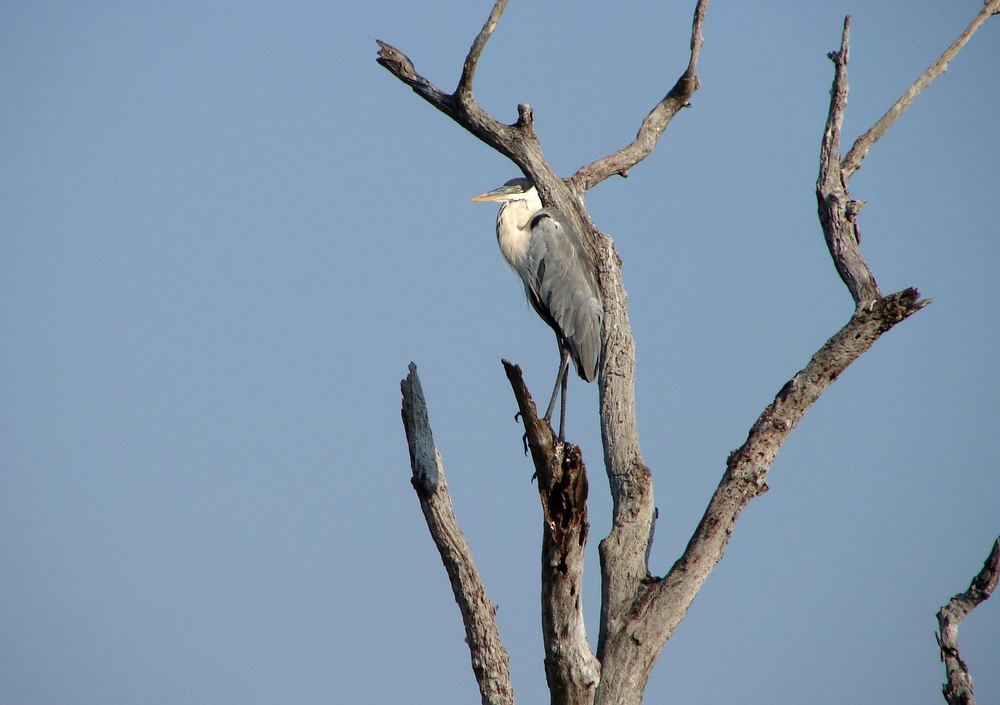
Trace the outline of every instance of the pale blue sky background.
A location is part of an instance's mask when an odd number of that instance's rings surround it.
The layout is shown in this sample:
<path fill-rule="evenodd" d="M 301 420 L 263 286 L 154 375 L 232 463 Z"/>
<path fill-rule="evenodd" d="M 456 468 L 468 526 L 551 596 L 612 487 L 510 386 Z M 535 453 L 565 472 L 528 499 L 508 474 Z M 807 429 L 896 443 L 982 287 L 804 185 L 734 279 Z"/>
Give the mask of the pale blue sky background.
<path fill-rule="evenodd" d="M 397 385 L 411 359 L 418 363 L 458 512 L 498 611 L 520 703 L 546 702 L 537 606 L 540 514 L 500 357 L 520 362 L 536 395 L 545 395 L 557 361 L 552 335 L 531 311 L 494 245 L 494 209 L 467 200 L 518 172 L 427 105 L 375 64 L 375 36 L 403 48 L 427 77 L 450 89 L 490 2 L 365 2 L 6 2 L 0 14 L 0 705 L 425 703 L 439 705 L 478 702 L 458 612 L 410 486 Z M 999 318 L 995 303 L 1000 267 L 1000 17 L 987 27 L 875 149 L 852 184 L 854 197 L 872 199 L 862 218 L 865 253 L 886 293 L 914 284 L 936 303 L 880 340 L 811 410 L 771 470 L 771 491 L 745 511 L 725 557 L 665 651 L 648 689 L 648 703 L 940 703 L 934 612 L 976 574 L 1000 525 Z M 703 87 L 646 163 L 589 194 L 591 213 L 621 251 L 638 351 L 640 430 L 661 513 L 652 560 L 662 574 L 685 544 L 733 449 L 774 393 L 851 314 L 851 302 L 822 245 L 813 192 L 819 142 L 843 14 L 854 13 L 848 135 L 864 130 L 967 24 L 980 0 L 724 2 L 711 4 L 700 71 Z M 532 103 L 546 155 L 563 175 L 625 142 L 685 66 L 692 2 L 530 3 L 514 1 L 483 58 L 475 94 L 498 118 L 512 121 L 518 101 Z M 595 387 L 572 381 L 568 430 L 591 464 L 592 527 L 585 598 L 590 634 L 596 642 L 597 542 L 608 530 L 609 497 L 600 464 Z M 960 639 L 984 703 L 1000 699 L 1000 603 L 986 603 L 962 627 Z"/>

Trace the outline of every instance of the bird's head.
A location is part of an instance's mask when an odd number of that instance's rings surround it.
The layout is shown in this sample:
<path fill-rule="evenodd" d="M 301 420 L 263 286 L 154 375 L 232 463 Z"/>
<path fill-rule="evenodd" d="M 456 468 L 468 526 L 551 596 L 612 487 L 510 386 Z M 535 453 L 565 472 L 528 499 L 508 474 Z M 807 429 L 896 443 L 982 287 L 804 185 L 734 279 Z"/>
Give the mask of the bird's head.
<path fill-rule="evenodd" d="M 474 196 L 471 200 L 477 202 L 500 202 L 504 203 L 516 200 L 523 200 L 534 195 L 535 187 L 531 181 L 522 177 L 518 177 L 507 181 L 504 185 L 490 191 Z"/>

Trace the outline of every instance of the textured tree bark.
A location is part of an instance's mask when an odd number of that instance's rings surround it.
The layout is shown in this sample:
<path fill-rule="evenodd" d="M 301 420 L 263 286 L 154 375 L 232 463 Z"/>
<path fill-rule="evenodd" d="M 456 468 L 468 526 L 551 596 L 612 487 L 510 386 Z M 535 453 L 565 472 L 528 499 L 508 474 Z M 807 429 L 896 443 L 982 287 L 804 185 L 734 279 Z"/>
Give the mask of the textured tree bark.
<path fill-rule="evenodd" d="M 524 382 L 520 368 L 504 360 L 503 364 L 515 396 L 533 460 L 543 514 L 543 536 L 541 561 L 542 629 L 545 652 L 545 671 L 553 705 L 588 705 L 593 702 L 600 676 L 600 666 L 589 645 L 583 615 L 582 584 L 585 546 L 589 527 L 586 502 L 588 493 L 586 470 L 578 447 L 570 443 L 558 444 L 549 425 L 537 417 L 536 407 Z"/>
<path fill-rule="evenodd" d="M 959 624 L 973 609 L 990 597 L 1000 578 L 1000 538 L 997 538 L 979 574 L 975 577 L 967 590 L 952 597 L 946 605 L 936 614 L 940 629 L 937 639 L 941 660 L 945 663 L 947 679 L 941 690 L 948 705 L 975 705 L 972 677 L 965 662 L 960 656 L 957 639 Z"/>
<path fill-rule="evenodd" d="M 835 75 L 829 112 L 822 142 L 819 174 L 816 189 L 820 221 L 826 242 L 838 272 L 854 299 L 856 306 L 871 305 L 881 297 L 875 278 L 862 257 L 860 250 L 861 237 L 857 217 L 865 203 L 850 200 L 847 190 L 847 179 L 849 175 L 842 170 L 840 159 L 840 139 L 848 92 L 847 71 L 849 48 L 850 17 L 844 23 L 840 50 L 828 55 L 835 65 Z"/>
<path fill-rule="evenodd" d="M 840 158 L 841 130 L 847 103 L 850 19 L 846 17 L 839 51 L 828 54 L 835 66 L 830 106 L 822 140 L 816 189 L 819 219 L 833 263 L 855 302 L 855 313 L 782 388 L 753 425 L 743 446 L 730 454 L 721 481 L 682 555 L 662 578 L 650 576 L 648 557 L 656 513 L 651 472 L 642 457 L 635 415 L 635 355 L 620 261 L 612 240 L 597 230 L 583 204 L 584 192 L 612 175 L 626 176 L 630 168 L 650 154 L 672 118 L 685 108 L 700 84 L 696 74 L 708 1 L 696 1 L 689 63 L 673 87 L 649 112 L 632 143 L 583 167 L 565 181 L 556 176 L 543 157 L 529 105 L 518 105 L 518 120 L 510 126 L 497 121 L 478 105 L 471 94 L 476 66 L 507 2 L 497 0 L 466 58 L 456 91 L 446 94 L 416 72 L 412 62 L 399 50 L 379 40 L 379 63 L 437 109 L 515 163 L 535 184 L 545 205 L 557 207 L 577 229 L 595 264 L 604 307 L 599 393 L 604 462 L 613 501 L 612 529 L 599 546 L 602 576 L 600 627 L 596 656 L 588 643 L 583 619 L 581 590 L 584 552 L 588 531 L 586 470 L 578 447 L 556 440 L 549 425 L 540 420 L 517 366 L 503 362 L 517 402 L 536 472 L 543 513 L 542 570 L 542 621 L 546 676 L 553 704 L 639 705 L 653 664 L 723 553 L 740 514 L 749 501 L 767 490 L 766 475 L 781 447 L 805 412 L 854 360 L 870 348 L 881 335 L 931 302 L 911 288 L 884 297 L 861 253 L 858 217 L 865 202 L 851 199 L 847 183 L 873 145 L 991 15 L 1000 12 L 1000 0 L 989 0 L 966 30 L 873 127 L 859 137 L 846 157 Z M 414 480 L 434 540 L 438 544 L 463 615 L 483 702 L 512 703 L 507 658 L 499 639 L 489 603 L 454 518 L 436 449 L 409 441 Z M 419 436 L 421 413 L 411 411 L 407 437 Z M 420 386 L 411 365 L 411 397 Z M 404 380 L 404 423 L 408 417 Z"/>
<path fill-rule="evenodd" d="M 649 580 L 634 605 L 625 628 L 616 632 L 603 651 L 602 668 L 615 674 L 602 679 L 602 689 L 607 691 L 606 703 L 641 702 L 630 695 L 643 688 L 656 658 L 684 615 L 710 573 L 722 557 L 739 515 L 751 499 L 767 491 L 766 475 L 784 442 L 808 409 L 848 366 L 869 348 L 882 334 L 926 305 L 915 290 L 909 289 L 879 300 L 869 309 L 858 309 L 847 324 L 817 351 L 807 365 L 787 382 L 753 425 L 744 444 L 729 455 L 726 471 L 684 553 L 663 579 Z"/>

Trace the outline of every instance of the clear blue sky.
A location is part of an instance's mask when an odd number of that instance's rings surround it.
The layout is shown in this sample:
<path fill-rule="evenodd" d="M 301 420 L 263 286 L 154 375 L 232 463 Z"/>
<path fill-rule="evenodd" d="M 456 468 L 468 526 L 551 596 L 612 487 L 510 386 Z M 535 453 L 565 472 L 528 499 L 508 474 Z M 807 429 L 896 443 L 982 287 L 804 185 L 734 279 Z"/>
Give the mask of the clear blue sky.
<path fill-rule="evenodd" d="M 0 544 L 0 705 L 477 703 L 458 611 L 410 487 L 397 384 L 411 359 L 418 363 L 457 509 L 498 611 L 520 703 L 545 702 L 538 606 L 540 514 L 500 357 L 519 362 L 538 397 L 546 393 L 558 359 L 551 334 L 530 310 L 495 246 L 493 209 L 467 199 L 518 174 L 511 165 L 427 106 L 376 64 L 374 37 L 396 44 L 436 83 L 450 89 L 490 2 L 5 2 L 0 12 Z M 771 491 L 747 508 L 727 552 L 653 672 L 648 703 L 941 703 L 934 612 L 977 572 L 1000 525 L 1000 319 L 994 302 L 1000 273 L 1000 18 L 995 18 L 875 149 L 852 184 L 853 196 L 871 200 L 861 219 L 864 251 L 885 292 L 915 285 L 936 303 L 880 340 L 810 411 L 769 474 Z M 639 427 L 661 514 L 652 561 L 661 574 L 684 546 L 732 450 L 776 391 L 851 314 L 851 302 L 824 249 L 813 194 L 819 142 L 843 14 L 854 13 L 848 136 L 865 129 L 968 23 L 980 1 L 712 2 L 700 72 L 703 87 L 648 161 L 589 193 L 591 214 L 621 251 L 637 343 Z M 686 63 L 692 2 L 529 3 L 514 1 L 482 60 L 475 95 L 500 119 L 512 121 L 518 101 L 532 103 L 546 155 L 562 175 L 626 142 Z M 584 600 L 593 641 L 598 607 L 597 541 L 608 531 L 609 498 L 600 459 L 595 387 L 572 380 L 568 430 L 591 464 L 592 526 Z M 962 624 L 960 640 L 984 703 L 1000 699 L 1000 604 L 994 600 Z"/>

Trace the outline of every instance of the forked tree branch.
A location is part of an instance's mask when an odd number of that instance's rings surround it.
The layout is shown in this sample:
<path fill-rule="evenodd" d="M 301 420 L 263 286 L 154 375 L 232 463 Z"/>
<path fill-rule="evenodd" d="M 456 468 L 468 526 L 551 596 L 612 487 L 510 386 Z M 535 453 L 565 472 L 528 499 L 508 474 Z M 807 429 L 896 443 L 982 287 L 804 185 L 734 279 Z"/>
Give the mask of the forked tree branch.
<path fill-rule="evenodd" d="M 996 538 L 980 573 L 974 578 L 966 591 L 952 597 L 947 604 L 941 608 L 937 614 L 940 632 L 936 635 L 942 661 L 946 667 L 947 681 L 942 687 L 943 697 L 949 705 L 975 705 L 972 678 L 967 666 L 960 655 L 957 640 L 959 624 L 973 609 L 990 597 L 1000 578 L 1000 538 Z"/>
<path fill-rule="evenodd" d="M 533 124 L 533 116 L 530 106 L 523 104 L 518 106 L 518 119 L 514 124 L 506 125 L 492 117 L 473 97 L 472 88 L 478 62 L 504 11 L 508 0 L 496 0 L 488 18 L 472 45 L 466 57 L 458 85 L 453 93 L 445 93 L 416 71 L 412 61 L 401 51 L 385 42 L 376 39 L 379 49 L 377 62 L 400 80 L 409 85 L 417 94 L 486 144 L 513 161 L 525 175 L 534 180 L 545 203 L 563 206 L 570 218 L 577 218 L 576 208 L 566 209 L 563 201 L 569 201 L 569 191 L 555 175 L 543 157 Z"/>
<path fill-rule="evenodd" d="M 488 597 L 469 545 L 465 539 L 453 510 L 440 455 L 434 444 L 426 404 L 415 365 L 410 363 L 408 376 L 401 381 L 403 423 L 408 442 L 414 486 L 429 530 L 446 570 L 463 619 L 474 672 L 479 687 L 482 705 L 515 705 L 509 670 L 509 656 L 501 641 L 495 620 L 496 608 Z"/>
<path fill-rule="evenodd" d="M 875 278 L 860 253 L 861 233 L 857 218 L 867 201 L 852 200 L 848 192 L 848 181 L 861 165 L 874 143 L 884 135 L 901 115 L 934 80 L 947 70 L 948 65 L 988 18 L 1000 11 L 1000 0 L 987 0 L 982 9 L 957 39 L 914 82 L 885 114 L 855 141 L 847 155 L 840 160 L 841 131 L 848 94 L 847 69 L 849 54 L 850 17 L 845 18 L 840 51 L 828 54 L 835 65 L 835 77 L 831 95 L 830 109 L 822 142 L 820 168 L 816 191 L 820 218 L 827 244 L 837 270 L 858 306 L 870 305 L 881 296 Z"/>

